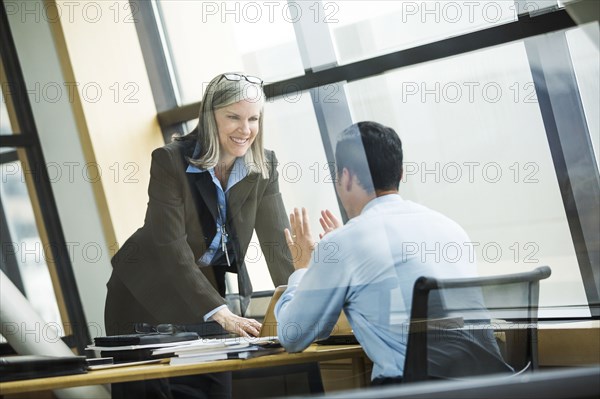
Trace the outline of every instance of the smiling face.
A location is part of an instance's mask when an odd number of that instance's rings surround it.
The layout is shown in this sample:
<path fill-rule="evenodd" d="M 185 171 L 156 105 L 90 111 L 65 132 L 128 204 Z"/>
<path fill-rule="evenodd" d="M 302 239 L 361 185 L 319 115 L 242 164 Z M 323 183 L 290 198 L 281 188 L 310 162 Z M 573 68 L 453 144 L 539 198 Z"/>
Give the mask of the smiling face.
<path fill-rule="evenodd" d="M 262 102 L 251 102 L 243 100 L 213 111 L 217 125 L 220 148 L 220 162 L 224 162 L 229 165 L 238 157 L 243 157 L 250 148 L 258 133 L 259 129 L 259 120 L 262 107 Z"/>

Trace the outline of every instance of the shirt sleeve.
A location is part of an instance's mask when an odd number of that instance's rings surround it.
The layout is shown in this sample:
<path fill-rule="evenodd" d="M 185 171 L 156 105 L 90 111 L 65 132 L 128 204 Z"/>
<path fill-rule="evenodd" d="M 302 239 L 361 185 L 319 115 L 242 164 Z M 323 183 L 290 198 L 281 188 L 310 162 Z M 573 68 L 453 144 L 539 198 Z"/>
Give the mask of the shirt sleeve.
<path fill-rule="evenodd" d="M 227 307 L 228 306 L 224 304 L 207 313 L 203 318 L 205 322 L 210 320 L 214 314 L 218 312 L 220 310 Z"/>
<path fill-rule="evenodd" d="M 275 315 L 278 322 L 278 336 L 281 343 L 288 352 L 298 352 L 303 350 L 316 340 L 328 337 L 334 329 L 344 305 L 348 288 L 347 276 L 343 269 L 342 262 L 338 262 L 333 258 L 325 256 L 311 262 L 308 268 L 295 271 L 289 278 L 288 287 L 278 302 L 275 308 Z M 323 253 L 323 248 L 317 248 L 318 253 Z M 326 248 L 321 241 L 318 245 Z"/>

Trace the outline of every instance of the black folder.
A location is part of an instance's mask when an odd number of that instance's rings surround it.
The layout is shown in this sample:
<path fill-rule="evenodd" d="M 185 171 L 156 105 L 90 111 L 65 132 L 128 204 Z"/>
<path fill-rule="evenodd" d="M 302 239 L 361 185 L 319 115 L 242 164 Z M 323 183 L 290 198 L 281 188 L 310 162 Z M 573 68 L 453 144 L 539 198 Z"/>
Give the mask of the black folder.
<path fill-rule="evenodd" d="M 173 334 L 161 334 L 157 333 L 137 334 L 131 334 L 97 337 L 93 340 L 96 346 L 113 347 L 122 346 L 139 345 L 156 344 L 195 340 L 199 339 L 199 335 L 195 332 L 181 332 Z"/>
<path fill-rule="evenodd" d="M 35 355 L 23 355 L 21 356 L 0 357 L 0 382 L 37 378 L 58 376 L 76 374 L 82 374 L 87 372 L 87 364 L 85 356 L 69 356 L 59 357 Z"/>
<path fill-rule="evenodd" d="M 112 357 L 115 364 L 127 362 L 132 362 L 150 360 L 154 359 L 167 358 L 173 356 L 173 353 L 168 353 L 158 356 L 151 354 L 154 349 L 148 348 L 142 348 L 144 349 L 124 350 L 100 351 L 101 356 L 106 357 Z"/>

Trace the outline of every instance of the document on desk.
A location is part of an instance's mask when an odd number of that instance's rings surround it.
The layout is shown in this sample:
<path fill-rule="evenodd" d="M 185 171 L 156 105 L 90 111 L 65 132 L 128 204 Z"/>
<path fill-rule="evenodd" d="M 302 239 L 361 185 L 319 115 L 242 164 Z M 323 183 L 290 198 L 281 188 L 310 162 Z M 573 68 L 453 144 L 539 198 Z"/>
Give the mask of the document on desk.
<path fill-rule="evenodd" d="M 169 347 L 175 347 L 180 346 L 184 343 L 180 342 L 172 342 L 168 343 L 158 343 L 150 344 L 134 345 L 112 346 L 106 346 L 88 345 L 86 348 L 87 350 L 104 351 L 102 352 L 115 351 L 133 350 L 144 349 L 162 348 Z M 196 341 L 184 341 L 187 342 L 198 342 Z"/>
<path fill-rule="evenodd" d="M 126 367 L 148 364 L 168 363 L 169 359 L 153 359 L 149 360 L 137 361 L 118 363 L 104 364 L 92 365 L 88 366 L 88 370 L 97 370 Z"/>
<path fill-rule="evenodd" d="M 228 349 L 232 350 L 236 348 L 250 347 L 251 345 L 266 346 L 270 344 L 278 344 L 278 338 L 275 336 L 271 336 L 267 337 L 249 338 L 238 337 L 222 339 L 212 339 L 181 343 L 181 345 L 172 347 L 173 346 L 155 349 L 152 351 L 152 355 L 163 355 L 169 353 L 179 353 L 183 354 L 188 353 L 199 353 L 211 351 L 225 350 Z"/>
<path fill-rule="evenodd" d="M 276 348 L 267 348 L 257 345 L 250 345 L 246 346 L 239 346 L 231 347 L 219 350 L 208 351 L 203 353 L 183 353 L 171 358 L 170 365 L 178 365 L 193 364 L 219 360 L 238 359 L 247 359 L 284 352 L 284 348 L 280 347 Z"/>
<path fill-rule="evenodd" d="M 152 356 L 160 356 L 171 355 L 171 365 L 192 364 L 218 360 L 235 359 L 245 359 L 283 351 L 276 337 L 261 337 L 252 339 L 240 338 L 233 338 L 217 340 L 213 340 L 210 342 L 188 344 L 177 347 L 161 348 L 153 350 Z"/>
<path fill-rule="evenodd" d="M 234 343 L 230 342 L 228 343 L 212 343 L 209 345 L 203 345 L 183 346 L 172 348 L 164 348 L 156 349 L 151 352 L 153 356 L 163 355 L 168 353 L 177 356 L 185 356 L 206 354 L 215 353 L 226 353 L 229 351 L 235 351 L 239 349 L 244 349 L 250 347 L 250 343 L 246 342 Z"/>
<path fill-rule="evenodd" d="M 201 339 L 190 341 L 148 344 L 142 345 L 104 346 L 91 345 L 86 348 L 95 351 L 97 356 L 107 356 L 114 357 L 116 363 L 147 360 L 161 358 L 198 356 L 197 361 L 205 361 L 225 359 L 234 353 L 238 353 L 244 351 L 254 351 L 253 346 L 260 348 L 267 347 L 280 346 L 277 337 L 271 336 L 270 337 L 250 338 L 239 337 L 216 339 Z"/>
<path fill-rule="evenodd" d="M 223 360 L 231 358 L 236 358 L 232 355 L 242 352 L 245 352 L 257 350 L 258 346 L 251 346 L 248 342 L 228 345 L 226 347 L 209 349 L 193 350 L 186 350 L 174 352 L 171 361 L 171 365 L 197 363 L 218 360 Z"/>
<path fill-rule="evenodd" d="M 203 347 L 222 347 L 233 344 L 231 343 L 246 342 L 253 344 L 261 344 L 271 342 L 278 342 L 278 338 L 275 336 L 270 336 L 266 337 L 262 337 L 248 338 L 238 337 L 218 339 L 219 338 L 207 339 L 202 339 L 191 341 L 186 341 L 162 343 L 158 343 L 137 345 L 109 346 L 88 345 L 85 349 L 99 351 L 119 351 L 145 349 L 172 348 Z"/>

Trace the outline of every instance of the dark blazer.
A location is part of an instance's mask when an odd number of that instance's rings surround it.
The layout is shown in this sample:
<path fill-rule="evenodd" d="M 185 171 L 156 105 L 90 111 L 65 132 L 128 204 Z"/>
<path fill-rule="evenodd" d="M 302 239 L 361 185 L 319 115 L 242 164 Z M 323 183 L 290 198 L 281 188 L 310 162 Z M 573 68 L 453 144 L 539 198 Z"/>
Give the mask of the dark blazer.
<path fill-rule="evenodd" d="M 109 335 L 131 332 L 132 323 L 144 322 L 154 324 L 166 323 L 195 324 L 202 322 L 205 314 L 226 302 L 219 293 L 223 276 L 215 272 L 215 268 L 201 264 L 198 260 L 206 250 L 215 234 L 217 209 L 216 188 L 208 173 L 190 174 L 185 172 L 188 165 L 186 158 L 192 156 L 195 140 L 173 142 L 153 151 L 148 192 L 149 200 L 144 225 L 129 238 L 111 260 L 113 271 L 107 286 L 108 290 L 105 311 L 106 330 Z M 283 232 L 289 224 L 278 185 L 277 159 L 272 151 L 265 151 L 271 176 L 267 179 L 252 171 L 227 192 L 227 229 L 232 239 L 240 278 L 247 277 L 244 258 L 254 230 L 256 230 L 274 285 L 286 284 L 293 267 Z"/>

